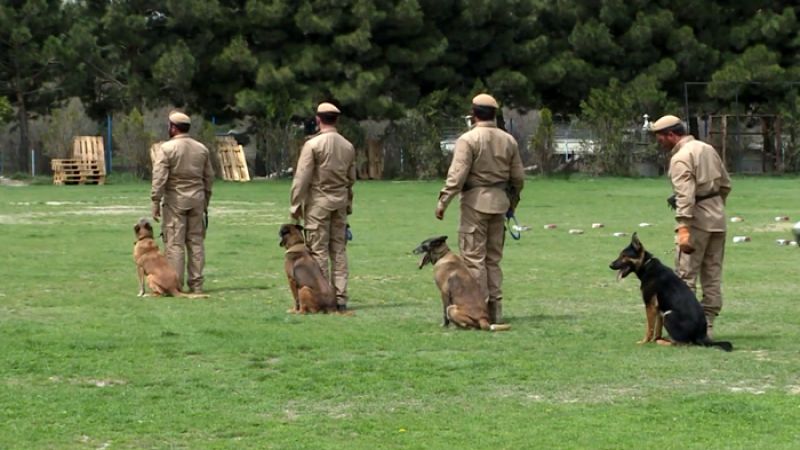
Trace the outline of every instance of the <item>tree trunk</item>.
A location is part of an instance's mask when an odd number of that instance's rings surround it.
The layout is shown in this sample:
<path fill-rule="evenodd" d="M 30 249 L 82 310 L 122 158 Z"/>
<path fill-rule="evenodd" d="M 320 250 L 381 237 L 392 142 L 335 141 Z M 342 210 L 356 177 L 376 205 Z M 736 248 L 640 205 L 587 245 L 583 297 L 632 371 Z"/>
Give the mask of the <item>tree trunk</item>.
<path fill-rule="evenodd" d="M 12 164 L 12 170 L 27 173 L 29 172 L 29 166 L 30 144 L 27 110 L 23 93 L 17 90 L 18 125 L 19 123 L 20 140 L 15 164 Z"/>

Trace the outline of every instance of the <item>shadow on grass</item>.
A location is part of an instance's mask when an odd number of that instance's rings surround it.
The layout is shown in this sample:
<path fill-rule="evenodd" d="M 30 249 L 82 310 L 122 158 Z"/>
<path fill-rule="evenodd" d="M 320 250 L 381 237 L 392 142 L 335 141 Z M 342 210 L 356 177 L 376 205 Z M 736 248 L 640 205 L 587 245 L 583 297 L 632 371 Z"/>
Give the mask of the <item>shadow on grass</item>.
<path fill-rule="evenodd" d="M 511 315 L 507 314 L 505 318 L 509 324 L 521 323 L 519 324 L 530 323 L 557 322 L 575 322 L 579 320 L 580 316 L 572 314 L 543 314 L 521 315 Z"/>
<path fill-rule="evenodd" d="M 358 310 L 379 309 L 408 307 L 413 304 L 408 302 L 403 302 L 389 301 L 381 303 L 374 302 L 364 303 L 356 299 L 352 299 L 348 301 L 347 306 L 349 310 L 357 311 Z"/>
<path fill-rule="evenodd" d="M 222 294 L 236 292 L 259 291 L 265 291 L 277 288 L 274 286 L 269 285 L 267 286 L 247 286 L 225 287 L 214 287 L 210 289 L 203 288 L 203 292 L 206 294 Z"/>

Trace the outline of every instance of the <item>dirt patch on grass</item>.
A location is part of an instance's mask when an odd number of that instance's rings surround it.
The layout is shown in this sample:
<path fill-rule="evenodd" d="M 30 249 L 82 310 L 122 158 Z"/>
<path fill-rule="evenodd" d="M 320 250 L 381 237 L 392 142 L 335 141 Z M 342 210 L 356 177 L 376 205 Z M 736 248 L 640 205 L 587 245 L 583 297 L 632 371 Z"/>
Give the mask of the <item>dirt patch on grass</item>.
<path fill-rule="evenodd" d="M 769 232 L 790 232 L 794 223 L 786 222 L 778 222 L 751 228 L 752 233 Z"/>
<path fill-rule="evenodd" d="M 52 221 L 43 220 L 44 215 L 35 213 L 25 213 L 23 214 L 0 214 L 0 225 L 35 225 L 52 224 Z"/>
<path fill-rule="evenodd" d="M 56 375 L 48 378 L 49 381 L 53 383 L 63 383 L 65 382 L 70 384 L 79 385 L 99 387 L 108 387 L 119 386 L 128 384 L 127 380 L 111 378 L 101 379 L 103 378 L 77 378 L 65 379 Z"/>
<path fill-rule="evenodd" d="M 91 216 L 106 215 L 123 215 L 130 214 L 137 211 L 141 214 L 147 214 L 147 209 L 145 208 L 132 206 L 118 205 L 108 205 L 110 206 L 94 207 L 89 207 L 81 210 L 67 211 L 63 212 L 63 214 L 70 215 L 79 215 L 83 216 L 87 215 Z"/>
<path fill-rule="evenodd" d="M 30 185 L 29 184 L 29 183 L 25 181 L 19 180 L 14 180 L 4 177 L 0 176 L 0 186 L 21 187 Z"/>

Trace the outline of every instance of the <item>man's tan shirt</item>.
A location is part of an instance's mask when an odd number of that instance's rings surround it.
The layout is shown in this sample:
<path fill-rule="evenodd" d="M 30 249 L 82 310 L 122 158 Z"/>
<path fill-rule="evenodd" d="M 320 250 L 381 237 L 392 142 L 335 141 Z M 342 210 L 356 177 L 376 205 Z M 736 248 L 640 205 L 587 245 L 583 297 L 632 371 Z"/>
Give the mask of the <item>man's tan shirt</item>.
<path fill-rule="evenodd" d="M 155 203 L 160 202 L 163 197 L 165 203 L 184 210 L 207 206 L 211 196 L 214 173 L 211 163 L 209 150 L 201 143 L 193 139 L 188 134 L 179 134 L 161 145 L 155 153 L 153 164 L 151 199 Z"/>
<path fill-rule="evenodd" d="M 490 214 L 506 213 L 510 205 L 508 197 L 502 188 L 496 186 L 506 181 L 520 193 L 524 183 L 524 172 L 517 143 L 511 135 L 498 128 L 494 121 L 477 122 L 473 129 L 460 136 L 456 143 L 453 158 L 444 188 L 440 191 L 439 202 L 445 209 L 455 195 L 461 193 L 461 203 L 483 213 Z M 470 188 L 463 193 L 465 184 Z"/>
<path fill-rule="evenodd" d="M 687 134 L 672 149 L 670 162 L 669 173 L 676 198 L 676 220 L 679 225 L 685 225 L 709 232 L 724 232 L 726 228 L 724 209 L 725 201 L 731 190 L 731 183 L 729 175 L 717 151 L 711 146 Z M 718 191 L 720 195 L 697 202 L 696 196 L 704 196 Z"/>
<path fill-rule="evenodd" d="M 290 200 L 290 212 L 296 215 L 304 203 L 307 207 L 318 206 L 330 211 L 334 211 L 347 207 L 352 208 L 352 187 L 356 180 L 355 153 L 353 145 L 343 137 L 334 129 L 328 129 L 307 140 L 302 149 L 297 165 L 291 189 Z"/>

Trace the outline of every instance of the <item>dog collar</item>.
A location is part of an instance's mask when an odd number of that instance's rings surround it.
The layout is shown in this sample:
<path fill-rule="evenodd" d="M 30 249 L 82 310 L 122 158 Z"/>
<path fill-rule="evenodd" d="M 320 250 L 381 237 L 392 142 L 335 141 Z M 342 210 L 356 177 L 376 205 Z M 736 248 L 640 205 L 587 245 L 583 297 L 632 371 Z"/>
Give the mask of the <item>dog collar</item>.
<path fill-rule="evenodd" d="M 430 252 L 430 259 L 432 264 L 434 264 L 440 259 L 446 255 L 450 251 L 449 248 L 445 247 L 442 251 Z"/>
<path fill-rule="evenodd" d="M 288 248 L 287 249 L 285 253 L 289 254 L 290 253 L 295 253 L 305 251 L 309 250 L 308 249 L 305 244 L 306 243 L 300 243 L 292 245 Z"/>
<path fill-rule="evenodd" d="M 641 266 L 637 271 L 636 269 L 635 273 L 639 274 L 644 272 L 649 264 L 657 259 L 652 256 L 644 262 L 643 262 Z"/>

